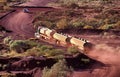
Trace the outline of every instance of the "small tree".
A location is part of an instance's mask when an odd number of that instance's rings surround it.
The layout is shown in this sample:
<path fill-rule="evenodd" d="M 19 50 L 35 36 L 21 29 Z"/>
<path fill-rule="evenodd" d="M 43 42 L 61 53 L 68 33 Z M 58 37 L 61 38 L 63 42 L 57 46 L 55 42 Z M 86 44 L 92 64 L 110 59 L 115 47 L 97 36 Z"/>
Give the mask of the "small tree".
<path fill-rule="evenodd" d="M 74 54 L 72 55 L 79 53 L 78 48 L 75 46 L 71 46 L 73 47 L 69 47 L 67 50 L 67 52 L 70 54 Z"/>
<path fill-rule="evenodd" d="M 68 27 L 68 23 L 67 19 L 60 19 L 62 20 L 58 21 L 56 25 L 58 29 L 66 29 Z"/>
<path fill-rule="evenodd" d="M 90 26 L 91 26 L 95 29 L 96 29 L 103 24 L 104 24 L 104 21 L 102 20 L 96 21 L 98 20 L 93 19 L 95 20 L 91 20 L 85 23 Z"/>
<path fill-rule="evenodd" d="M 51 67 L 51 69 L 47 68 L 44 68 L 42 77 L 67 77 L 67 73 L 70 71 L 71 71 L 66 65 L 66 61 L 64 60 L 59 60 L 59 62 L 58 62 Z"/>
<path fill-rule="evenodd" d="M 85 25 L 86 24 L 80 21 L 75 21 L 77 22 L 73 22 L 72 24 L 74 28 L 83 28 Z"/>
<path fill-rule="evenodd" d="M 29 49 L 25 52 L 25 56 L 44 56 L 45 54 L 45 52 L 41 51 L 41 49 L 36 47 L 32 47 L 34 48 Z"/>
<path fill-rule="evenodd" d="M 54 56 L 52 57 L 62 55 L 65 53 L 60 49 L 51 49 L 53 50 L 49 50 L 47 53 L 48 56 Z"/>
<path fill-rule="evenodd" d="M 33 47 L 38 45 L 35 43 L 35 42 L 23 40 L 15 40 L 15 42 L 14 40 L 12 44 L 10 44 L 10 50 L 13 50 L 19 53 L 27 50 L 28 49 L 29 49 Z"/>
<path fill-rule="evenodd" d="M 104 25 L 99 27 L 99 29 L 108 30 L 109 29 L 113 29 L 114 25 L 115 24 L 106 24 Z"/>

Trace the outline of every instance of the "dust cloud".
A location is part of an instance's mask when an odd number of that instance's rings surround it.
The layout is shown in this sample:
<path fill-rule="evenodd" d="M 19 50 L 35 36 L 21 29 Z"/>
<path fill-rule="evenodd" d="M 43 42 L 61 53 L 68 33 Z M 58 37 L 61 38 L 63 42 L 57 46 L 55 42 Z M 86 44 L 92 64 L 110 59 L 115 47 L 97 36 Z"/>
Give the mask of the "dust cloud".
<path fill-rule="evenodd" d="M 120 57 L 120 47 L 119 46 L 115 48 L 113 47 L 111 47 L 105 44 L 98 44 L 100 45 L 96 45 L 94 49 L 90 52 L 89 52 L 88 56 L 103 63 L 105 64 L 116 65 L 120 65 L 120 59 L 119 61 Z"/>
<path fill-rule="evenodd" d="M 101 69 L 102 68 L 94 69 L 93 71 L 90 75 L 86 74 L 88 76 L 82 76 L 85 77 L 120 77 L 120 47 L 119 46 L 115 48 L 113 47 L 111 47 L 105 44 L 98 44 L 100 45 L 96 45 L 94 49 L 86 55 L 93 59 L 101 62 L 105 64 L 106 66 Z"/>

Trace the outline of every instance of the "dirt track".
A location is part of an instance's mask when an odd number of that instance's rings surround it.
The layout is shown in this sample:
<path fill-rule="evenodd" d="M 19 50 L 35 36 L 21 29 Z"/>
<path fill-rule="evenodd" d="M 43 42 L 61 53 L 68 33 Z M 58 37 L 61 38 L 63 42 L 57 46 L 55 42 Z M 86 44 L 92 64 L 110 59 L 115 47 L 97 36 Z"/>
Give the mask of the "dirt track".
<path fill-rule="evenodd" d="M 109 48 L 109 47 L 104 48 L 104 50 L 100 48 L 103 48 L 100 46 L 101 47 L 96 49 L 87 55 L 95 59 L 103 62 L 104 63 L 108 64 L 108 67 L 100 68 L 92 69 L 92 71 L 88 69 L 89 70 L 76 71 L 73 73 L 73 77 L 81 77 L 79 76 L 84 77 L 120 77 L 119 68 L 120 70 L 120 64 L 119 66 L 120 62 L 117 60 L 120 58 L 119 55 L 120 57 L 119 53 L 114 53 L 114 49 L 109 50 Z M 7 35 L 11 35 L 12 36 L 16 39 L 23 39 L 30 38 L 34 37 L 35 28 L 34 30 L 32 23 L 33 15 L 28 13 L 24 13 L 22 10 L 21 8 L 21 10 L 17 10 L 17 11 L 10 14 L 1 20 L 0 21 L 0 25 L 2 25 L 7 29 L 13 31 L 12 33 L 7 33 Z M 84 38 L 85 36 L 89 39 L 89 38 L 93 40 L 91 40 L 89 41 L 93 41 L 95 42 L 96 40 L 94 36 L 92 37 L 87 37 L 85 34 Z M 106 50 L 105 49 L 108 49 L 106 53 Z M 100 52 L 102 53 L 98 53 L 98 51 Z M 99 38 L 98 36 L 97 40 Z M 100 38 L 99 41 L 101 41 Z M 110 51 L 112 52 L 109 52 Z"/>
<path fill-rule="evenodd" d="M 14 36 L 23 36 L 24 38 L 24 35 L 26 39 L 27 38 L 29 37 L 29 38 L 34 36 L 34 32 L 35 32 L 33 27 L 32 26 L 31 21 L 32 23 L 32 15 L 30 14 L 24 13 L 21 11 L 22 12 L 16 11 L 17 12 L 13 12 L 12 14 L 10 14 L 6 17 L 2 19 L 1 24 L 8 30 L 10 30 L 14 32 L 11 34 L 14 34 Z"/>

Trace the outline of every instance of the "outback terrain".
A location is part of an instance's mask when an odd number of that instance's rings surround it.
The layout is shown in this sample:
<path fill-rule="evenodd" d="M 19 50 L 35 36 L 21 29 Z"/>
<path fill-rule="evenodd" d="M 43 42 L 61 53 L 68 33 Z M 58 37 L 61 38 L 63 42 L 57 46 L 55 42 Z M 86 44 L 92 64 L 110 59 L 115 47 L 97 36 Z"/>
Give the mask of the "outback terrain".
<path fill-rule="evenodd" d="M 82 0 L 77 2 L 77 0 L 74 2 L 62 0 L 30 0 L 26 2 L 18 5 L 15 5 L 11 6 L 11 8 L 12 12 L 11 12 L 0 19 L 0 76 L 3 77 L 120 77 L 120 60 L 119 62 L 120 54 L 120 10 L 119 1 L 107 1 L 103 2 L 95 1 L 91 2 L 83 1 L 82 3 Z M 83 38 L 89 41 L 93 44 L 95 45 L 93 49 L 86 54 L 80 53 L 80 51 L 75 47 L 69 47 L 69 48 L 63 45 L 57 45 L 52 41 L 41 39 L 39 39 L 35 38 L 35 33 L 38 27 L 39 26 L 45 27 L 56 30 L 59 33 L 67 34 L 78 38 Z M 2 13 L 0 13 L 0 17 L 1 16 L 5 15 Z M 24 11 L 26 7 L 28 11 Z"/>

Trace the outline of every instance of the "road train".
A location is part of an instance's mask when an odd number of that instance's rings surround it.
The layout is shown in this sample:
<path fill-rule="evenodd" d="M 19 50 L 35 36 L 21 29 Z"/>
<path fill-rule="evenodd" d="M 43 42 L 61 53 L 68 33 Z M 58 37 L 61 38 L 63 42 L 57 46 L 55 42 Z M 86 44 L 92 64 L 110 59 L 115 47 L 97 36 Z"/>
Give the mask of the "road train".
<path fill-rule="evenodd" d="M 38 27 L 37 32 L 35 34 L 36 39 L 37 38 L 41 38 L 46 40 L 53 41 L 53 39 L 55 43 L 59 45 L 70 47 L 71 46 L 77 46 L 81 53 L 88 53 L 92 48 L 93 44 L 86 40 L 81 38 L 77 38 L 66 34 L 59 33 L 54 30 L 49 29 L 44 27 Z"/>

